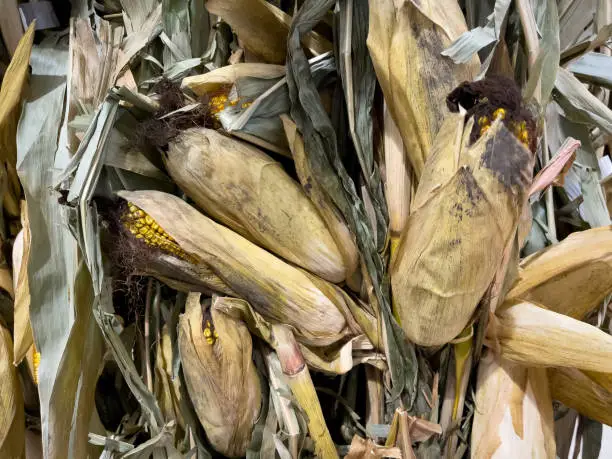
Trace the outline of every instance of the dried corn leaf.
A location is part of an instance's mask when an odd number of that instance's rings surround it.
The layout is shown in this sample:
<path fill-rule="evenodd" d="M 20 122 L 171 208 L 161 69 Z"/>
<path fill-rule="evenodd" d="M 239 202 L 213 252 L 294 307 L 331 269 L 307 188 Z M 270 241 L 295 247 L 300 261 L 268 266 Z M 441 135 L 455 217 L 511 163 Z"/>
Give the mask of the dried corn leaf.
<path fill-rule="evenodd" d="M 304 137 L 306 156 L 309 169 L 328 199 L 337 207 L 356 239 L 371 292 L 370 301 L 378 317 L 382 333 L 386 338 L 384 345 L 393 383 L 393 396 L 397 396 L 404 392 L 406 396 L 406 408 L 426 414 L 430 408 L 426 401 L 430 388 L 419 376 L 418 364 L 414 347 L 408 343 L 392 317 L 387 284 L 383 282 L 384 268 L 363 202 L 357 192 L 355 185 L 345 169 L 338 151 L 335 131 L 323 105 L 310 70 L 308 61 L 300 43 L 301 39 L 325 14 L 334 2 L 330 0 L 307 0 L 295 16 L 292 23 L 288 45 L 287 80 L 291 102 L 291 116 Z"/>
<path fill-rule="evenodd" d="M 166 323 L 160 333 L 160 339 L 157 344 L 155 368 L 156 396 L 166 423 L 173 420 L 185 431 L 185 422 L 182 415 L 181 410 L 180 381 L 178 376 L 173 377 L 173 371 L 172 367 L 173 359 L 173 352 L 171 339 Z"/>
<path fill-rule="evenodd" d="M 240 78 L 275 79 L 282 78 L 285 74 L 285 70 L 284 66 L 258 63 L 239 63 L 218 68 L 204 74 L 187 77 L 183 79 L 181 85 L 182 89 L 188 88 L 199 96 L 203 96 L 208 93 L 218 91 L 224 87 L 234 85 Z"/>
<path fill-rule="evenodd" d="M 612 290 L 612 227 L 609 226 L 573 233 L 561 242 L 537 252 L 521 261 L 518 280 L 508 293 L 506 299 L 530 301 L 543 304 L 552 311 L 572 317 L 576 319 L 581 319 L 600 304 Z"/>
<path fill-rule="evenodd" d="M 531 181 L 534 156 L 497 120 L 486 133 L 471 146 L 469 140 L 473 119 L 469 120 L 463 129 L 463 115 L 453 115 L 446 121 L 437 137 L 413 201 L 413 209 L 390 269 L 395 311 L 408 338 L 420 345 L 432 346 L 445 344 L 458 335 L 468 324 L 480 300 L 492 281 L 500 265 L 505 248 L 515 235 Z M 445 254 L 442 266 L 440 254 Z"/>
<path fill-rule="evenodd" d="M 473 425 L 471 439 L 471 456 L 486 459 L 497 457 L 534 457 L 555 459 L 554 423 L 551 396 L 549 391 L 547 375 L 544 369 L 522 367 L 504 360 L 500 361 L 491 352 L 482 358 L 479 365 Z"/>
<path fill-rule="evenodd" d="M 210 13 L 218 16 L 231 25 L 244 47 L 262 60 L 270 63 L 281 64 L 285 61 L 287 46 L 287 39 L 291 18 L 281 10 L 263 0 L 238 0 L 231 2 L 220 0 L 207 0 L 205 6 Z M 331 45 L 326 39 L 315 33 L 311 33 L 304 41 L 305 45 L 315 54 L 321 54 L 331 50 Z"/>
<path fill-rule="evenodd" d="M 8 188 L 3 197 L 2 203 L 8 214 L 12 216 L 19 216 L 19 197 L 21 193 L 20 186 L 16 171 L 17 156 L 16 133 L 20 114 L 22 97 L 27 84 L 30 57 L 34 36 L 35 25 L 33 22 L 20 40 L 2 81 L 0 92 L 0 159 L 8 177 Z"/>
<path fill-rule="evenodd" d="M 364 1 L 344 0 L 338 3 L 338 34 L 339 60 L 338 65 L 343 87 L 348 115 L 349 130 L 361 169 L 361 173 L 375 214 L 376 241 L 380 251 L 386 242 L 388 220 L 386 202 L 384 198 L 380 171 L 374 156 L 373 127 L 373 107 L 376 84 L 376 76 L 366 44 L 369 20 L 368 5 Z"/>
<path fill-rule="evenodd" d="M 23 228 L 19 235 L 16 237 L 13 249 L 13 280 L 15 285 L 14 324 L 13 334 L 14 338 L 14 352 L 15 364 L 20 363 L 33 343 L 33 338 L 30 320 L 30 296 L 28 272 L 28 262 L 30 257 L 31 237 L 27 208 L 24 201 L 22 206 L 21 219 Z"/>
<path fill-rule="evenodd" d="M 345 459 L 371 459 L 394 458 L 400 459 L 403 457 L 400 449 L 396 447 L 381 446 L 376 444 L 372 439 L 365 439 L 355 435 L 352 440 L 349 451 L 345 457 Z"/>
<path fill-rule="evenodd" d="M 252 361 L 252 342 L 248 330 L 244 324 L 216 310 L 212 310 L 210 318 L 204 318 L 199 294 L 189 294 L 185 312 L 180 321 L 179 330 L 179 342 L 182 364 L 188 391 L 199 418 L 213 447 L 225 456 L 234 457 L 244 456 L 251 437 L 253 427 L 259 416 L 261 401 L 260 381 Z M 217 334 L 209 338 L 204 333 L 207 320 L 208 332 Z"/>
<path fill-rule="evenodd" d="M 600 385 L 585 373 L 575 368 L 551 368 L 547 370 L 550 384 L 550 389 L 552 398 L 588 417 L 608 425 L 612 425 L 612 394 L 609 389 Z"/>
<path fill-rule="evenodd" d="M 612 372 L 612 362 L 609 358 L 612 347 L 612 336 L 594 326 L 544 308 L 532 303 L 524 302 L 516 304 L 504 304 L 501 310 L 496 312 L 497 320 L 492 323 L 493 328 L 491 337 L 498 340 L 501 356 L 505 359 L 525 365 L 536 366 L 574 367 L 579 369 L 596 372 Z"/>
<path fill-rule="evenodd" d="M 175 239 L 182 250 L 197 260 L 195 265 L 208 267 L 239 296 L 246 300 L 269 321 L 292 325 L 300 342 L 317 346 L 324 346 L 338 341 L 345 337 L 359 334 L 359 329 L 350 311 L 358 308 L 346 293 L 334 285 L 284 262 L 230 230 L 214 222 L 177 197 L 157 191 L 121 192 L 120 196 L 144 210 L 155 222 Z"/>
<path fill-rule="evenodd" d="M 24 457 L 25 437 L 25 417 L 22 391 L 17 372 L 17 368 L 13 365 L 13 345 L 10 332 L 0 323 L 0 457 L 7 458 L 17 458 Z"/>
<path fill-rule="evenodd" d="M 418 180 L 421 175 L 435 136 L 447 112 L 444 106 L 446 95 L 461 82 L 473 80 L 479 71 L 478 57 L 474 57 L 468 64 L 458 65 L 439 54 L 467 29 L 457 1 L 451 0 L 445 2 L 404 0 L 400 1 L 386 0 L 370 4 L 370 28 L 368 38 L 368 45 L 379 82 L 392 115 L 401 133 L 410 163 Z"/>

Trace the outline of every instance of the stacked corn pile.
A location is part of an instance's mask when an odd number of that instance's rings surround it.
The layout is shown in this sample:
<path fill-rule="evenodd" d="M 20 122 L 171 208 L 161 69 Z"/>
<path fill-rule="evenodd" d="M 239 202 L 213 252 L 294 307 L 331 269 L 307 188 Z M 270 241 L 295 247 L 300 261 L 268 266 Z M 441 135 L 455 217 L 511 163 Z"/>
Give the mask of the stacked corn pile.
<path fill-rule="evenodd" d="M 575 8 L 549 0 L 508 2 L 307 0 L 302 2 L 238 0 L 115 2 L 74 5 L 65 32 L 27 29 L 5 73 L 0 101 L 1 238 L 7 255 L 0 257 L 0 457 L 84 457 L 415 458 L 598 457 L 605 423 L 612 425 L 612 321 L 608 306 L 612 292 L 612 235 L 607 188 L 612 129 L 609 70 L 612 63 L 607 43 L 612 32 L 612 10 L 602 1 L 581 19 Z"/>

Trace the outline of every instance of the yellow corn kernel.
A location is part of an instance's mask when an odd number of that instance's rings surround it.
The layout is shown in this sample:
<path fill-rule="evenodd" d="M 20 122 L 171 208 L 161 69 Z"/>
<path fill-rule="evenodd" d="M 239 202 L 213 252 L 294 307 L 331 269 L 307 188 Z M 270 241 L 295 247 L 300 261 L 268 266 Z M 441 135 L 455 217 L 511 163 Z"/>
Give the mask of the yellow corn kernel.
<path fill-rule="evenodd" d="M 205 326 L 203 330 L 203 334 L 207 343 L 210 345 L 213 345 L 218 337 L 218 334 L 211 322 L 207 320 Z"/>
<path fill-rule="evenodd" d="M 481 126 L 480 135 L 481 136 L 482 136 L 486 133 L 489 128 L 489 127 L 490 126 L 486 125 L 482 127 Z"/>
<path fill-rule="evenodd" d="M 526 145 L 529 143 L 529 135 L 527 130 L 522 130 L 520 133 L 519 137 L 520 141 Z"/>
<path fill-rule="evenodd" d="M 33 366 L 33 377 L 35 384 L 39 385 L 38 384 L 39 379 L 38 378 L 38 371 L 41 359 L 41 355 L 40 352 L 36 351 L 36 349 L 34 345 Z"/>
<path fill-rule="evenodd" d="M 482 127 L 484 126 L 488 126 L 490 123 L 489 118 L 485 116 L 481 116 L 478 120 L 478 125 Z"/>
<path fill-rule="evenodd" d="M 159 226 L 151 216 L 147 214 L 132 203 L 128 203 L 128 211 L 123 215 L 122 220 L 125 228 L 138 239 L 143 240 L 148 246 L 159 248 L 180 258 L 184 259 L 193 263 L 197 262 L 196 258 L 182 250 L 173 238 Z"/>
<path fill-rule="evenodd" d="M 503 108 L 499 108 L 495 110 L 493 114 L 495 120 L 499 118 L 503 120 L 504 119 L 505 119 L 506 114 L 506 110 Z"/>

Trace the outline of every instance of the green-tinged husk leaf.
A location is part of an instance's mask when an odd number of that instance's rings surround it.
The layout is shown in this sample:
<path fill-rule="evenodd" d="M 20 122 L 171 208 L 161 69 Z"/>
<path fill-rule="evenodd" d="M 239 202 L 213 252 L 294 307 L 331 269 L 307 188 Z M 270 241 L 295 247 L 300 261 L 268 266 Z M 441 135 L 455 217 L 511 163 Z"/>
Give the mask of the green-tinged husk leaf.
<path fill-rule="evenodd" d="M 338 283 L 345 279 L 347 270 L 340 252 L 318 211 L 299 186 L 284 170 L 281 165 L 257 148 L 205 128 L 194 128 L 183 132 L 170 142 L 166 160 L 167 169 L 178 185 L 204 211 L 251 241 L 291 262 L 308 270 L 329 281 Z"/>
<path fill-rule="evenodd" d="M 429 346 L 445 344 L 458 335 L 471 319 L 478 303 L 489 286 L 502 260 L 502 255 L 509 241 L 514 238 L 531 181 L 534 157 L 501 122 L 497 121 L 471 146 L 468 141 L 474 120 L 469 119 L 464 127 L 463 114 L 449 117 L 438 134 L 413 201 L 412 211 L 391 267 L 391 279 L 394 301 L 394 309 L 408 338 L 419 344 Z"/>
<path fill-rule="evenodd" d="M 554 423 L 551 396 L 549 390 L 546 369 L 524 367 L 504 360 L 499 360 L 490 352 L 481 359 L 478 371 L 477 388 L 471 440 L 471 453 L 473 457 L 488 459 L 496 457 L 533 457 L 555 459 Z"/>
<path fill-rule="evenodd" d="M 215 309 L 210 310 L 211 315 L 209 319 L 204 318 L 199 294 L 189 294 L 187 301 L 185 314 L 181 317 L 179 327 L 179 344 L 183 370 L 188 391 L 199 419 L 203 426 L 208 439 L 216 450 L 228 457 L 243 457 L 250 441 L 253 427 L 258 418 L 261 406 L 261 393 L 260 382 L 252 358 L 252 341 L 247 328 L 243 323 L 232 318 Z M 207 341 L 206 330 L 215 335 Z M 206 321 L 210 323 L 209 328 L 205 328 Z"/>

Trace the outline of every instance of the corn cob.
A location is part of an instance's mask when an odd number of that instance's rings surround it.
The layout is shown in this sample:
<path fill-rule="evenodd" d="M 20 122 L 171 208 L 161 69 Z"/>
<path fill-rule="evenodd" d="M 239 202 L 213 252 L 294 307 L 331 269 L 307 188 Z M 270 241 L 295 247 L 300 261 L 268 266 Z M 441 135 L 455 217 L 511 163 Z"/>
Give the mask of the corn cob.
<path fill-rule="evenodd" d="M 189 294 L 185 312 L 179 322 L 179 346 L 186 385 L 196 412 L 210 442 L 217 451 L 228 457 L 244 457 L 251 438 L 253 427 L 258 418 L 261 406 L 261 393 L 260 382 L 252 360 L 252 344 L 251 337 L 245 325 L 215 310 L 211 310 L 207 328 L 202 327 L 204 320 L 199 294 Z M 206 336 L 206 330 L 210 331 L 210 336 Z"/>
<path fill-rule="evenodd" d="M 136 192 L 120 192 L 122 197 L 147 214 L 166 231 L 183 252 L 198 263 L 187 262 L 173 255 L 169 257 L 178 261 L 177 272 L 186 273 L 212 290 L 225 286 L 232 290 L 233 295 L 244 298 L 263 316 L 272 323 L 283 323 L 294 327 L 296 336 L 299 342 L 317 347 L 330 345 L 347 337 L 361 334 L 361 328 L 353 317 L 358 317 L 366 322 L 371 321 L 360 307 L 345 292 L 334 285 L 286 263 L 230 230 L 214 222 L 177 197 L 159 191 L 140 191 Z M 155 257 L 150 257 L 148 274 L 158 276 L 152 267 Z M 366 323 L 364 330 L 377 330 L 374 325 Z M 179 288 L 186 287 L 180 284 L 174 284 Z"/>
<path fill-rule="evenodd" d="M 308 270 L 331 282 L 340 282 L 345 279 L 347 268 L 336 244 L 319 213 L 300 187 L 273 159 L 254 147 L 205 128 L 193 128 L 185 131 L 170 143 L 166 161 L 167 169 L 174 180 L 205 212 L 248 239 L 291 262 Z"/>

